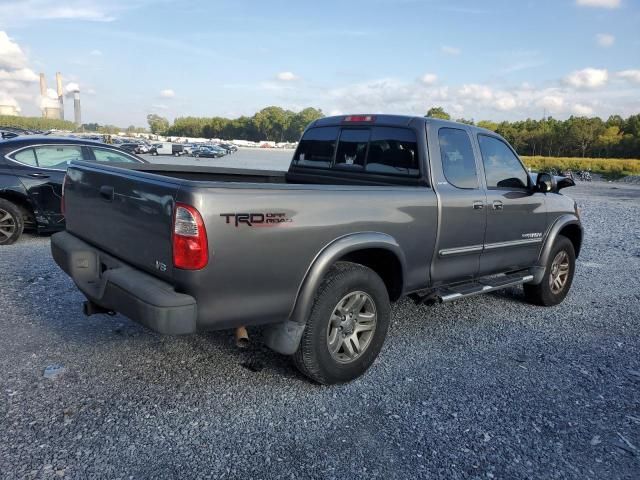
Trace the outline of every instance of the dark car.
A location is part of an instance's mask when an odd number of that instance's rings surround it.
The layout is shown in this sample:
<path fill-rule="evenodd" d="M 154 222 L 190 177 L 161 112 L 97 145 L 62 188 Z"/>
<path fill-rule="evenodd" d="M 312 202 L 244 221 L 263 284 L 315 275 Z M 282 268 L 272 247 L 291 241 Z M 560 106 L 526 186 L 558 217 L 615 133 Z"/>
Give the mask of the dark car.
<path fill-rule="evenodd" d="M 224 157 L 227 153 L 227 151 L 223 149 L 216 146 L 208 145 L 204 145 L 193 149 L 192 152 L 192 156 L 198 158 L 198 157 L 217 158 Z"/>
<path fill-rule="evenodd" d="M 68 164 L 73 160 L 85 160 L 103 163 L 148 163 L 143 159 L 111 145 L 73 138 L 27 135 L 0 141 L 0 245 L 13 244 L 20 236 L 25 228 L 34 230 L 40 233 L 57 231 L 64 229 L 64 216 L 61 210 L 61 199 L 62 183 Z"/>
<path fill-rule="evenodd" d="M 117 146 L 121 149 L 133 154 L 138 154 L 142 153 L 141 149 L 139 144 L 135 143 L 124 143 Z"/>

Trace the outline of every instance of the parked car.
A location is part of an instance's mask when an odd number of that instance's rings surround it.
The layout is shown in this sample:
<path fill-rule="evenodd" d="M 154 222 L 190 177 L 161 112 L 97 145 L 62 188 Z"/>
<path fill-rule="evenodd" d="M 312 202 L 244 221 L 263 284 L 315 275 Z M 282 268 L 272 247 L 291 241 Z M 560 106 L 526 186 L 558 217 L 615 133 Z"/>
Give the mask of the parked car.
<path fill-rule="evenodd" d="M 198 157 L 219 158 L 224 156 L 227 154 L 226 150 L 221 149 L 211 145 L 202 145 L 192 150 L 192 156 L 198 158 Z"/>
<path fill-rule="evenodd" d="M 418 303 L 446 302 L 521 284 L 528 301 L 547 306 L 560 304 L 570 289 L 582 243 L 582 228 L 577 204 L 559 190 L 574 185 L 572 180 L 543 173 L 530 175 L 510 145 L 495 132 L 468 125 L 431 118 L 381 115 L 327 117 L 313 122 L 304 133 L 287 172 L 157 165 L 98 165 L 75 161 L 68 170 L 63 193 L 67 217 L 67 230 L 51 237 L 52 256 L 86 296 L 85 314 L 119 312 L 160 333 L 175 334 L 265 324 L 264 340 L 271 349 L 290 356 L 305 375 L 322 384 L 350 381 L 368 369 L 380 351 L 389 326 L 391 302 L 408 295 Z"/>
<path fill-rule="evenodd" d="M 170 142 L 161 142 L 153 144 L 153 147 L 155 147 L 155 151 L 149 152 L 153 155 L 172 155 L 177 157 L 185 153 L 183 145 Z"/>
<path fill-rule="evenodd" d="M 218 144 L 218 146 L 224 149 L 229 153 L 232 153 L 237 151 L 239 149 L 234 145 L 225 143 L 222 143 Z"/>
<path fill-rule="evenodd" d="M 136 143 L 124 143 L 119 145 L 118 146 L 118 147 L 130 153 L 134 154 L 138 154 L 143 153 L 140 145 Z"/>
<path fill-rule="evenodd" d="M 86 160 L 91 162 L 119 164 L 124 163 L 147 163 L 142 159 L 115 147 L 101 143 L 78 139 L 61 137 L 25 135 L 0 142 L 0 246 L 16 242 L 25 228 L 44 233 L 64 229 L 64 217 L 61 207 L 62 183 L 68 164 L 73 160 Z"/>

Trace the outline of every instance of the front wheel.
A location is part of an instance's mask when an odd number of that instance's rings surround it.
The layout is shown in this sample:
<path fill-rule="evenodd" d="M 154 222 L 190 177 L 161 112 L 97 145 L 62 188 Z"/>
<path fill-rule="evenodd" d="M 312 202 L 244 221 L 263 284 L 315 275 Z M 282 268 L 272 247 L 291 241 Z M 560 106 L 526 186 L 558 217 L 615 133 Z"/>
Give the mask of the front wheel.
<path fill-rule="evenodd" d="M 21 209 L 16 205 L 4 199 L 0 199 L 0 245 L 9 245 L 14 243 L 18 240 L 22 233 L 24 228 L 24 215 Z"/>
<path fill-rule="evenodd" d="M 568 293 L 572 283 L 575 271 L 575 250 L 571 241 L 566 237 L 562 236 L 558 236 L 549 256 L 544 275 L 540 284 L 536 285 L 524 284 L 523 286 L 526 299 L 530 302 L 538 305 L 547 306 L 554 306 L 560 304 L 564 299 Z"/>
<path fill-rule="evenodd" d="M 383 281 L 373 270 L 358 264 L 343 262 L 338 262 L 326 275 L 318 291 L 298 349 L 293 358 L 297 367 L 302 373 L 321 384 L 333 384 L 351 381 L 364 373 L 371 365 L 379 353 L 387 333 L 390 321 L 390 304 L 387 290 Z"/>

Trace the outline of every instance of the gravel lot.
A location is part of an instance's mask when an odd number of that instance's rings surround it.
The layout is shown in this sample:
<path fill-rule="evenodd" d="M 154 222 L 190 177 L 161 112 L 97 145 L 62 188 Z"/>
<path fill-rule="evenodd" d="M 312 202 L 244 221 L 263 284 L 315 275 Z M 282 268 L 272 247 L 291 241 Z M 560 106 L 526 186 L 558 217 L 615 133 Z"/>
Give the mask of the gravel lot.
<path fill-rule="evenodd" d="M 394 307 L 391 331 L 379 359 L 364 377 L 346 386 L 322 387 L 307 382 L 287 360 L 254 342 L 248 351 L 235 350 L 231 331 L 176 338 L 159 336 L 120 316 L 83 318 L 79 308 L 83 298 L 49 257 L 49 238 L 30 236 L 0 251 L 0 477 L 5 478 L 334 478 L 640 478 L 640 186 L 594 183 L 569 190 L 581 205 L 587 234 L 572 291 L 563 305 L 549 309 L 524 305 L 519 288 L 434 307 L 417 307 L 405 299 Z M 57 364 L 64 370 L 46 379 L 45 368 Z"/>

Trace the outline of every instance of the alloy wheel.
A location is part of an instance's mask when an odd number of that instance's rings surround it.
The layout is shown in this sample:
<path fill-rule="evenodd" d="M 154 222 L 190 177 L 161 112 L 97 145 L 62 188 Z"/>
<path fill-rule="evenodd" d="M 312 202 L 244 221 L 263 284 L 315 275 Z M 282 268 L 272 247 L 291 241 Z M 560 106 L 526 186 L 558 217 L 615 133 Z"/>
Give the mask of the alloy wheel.
<path fill-rule="evenodd" d="M 361 291 L 356 291 L 348 294 L 341 299 L 332 311 L 327 330 L 327 343 L 328 349 L 333 359 L 340 363 L 351 363 L 361 356 L 369 346 L 375 332 L 377 320 L 376 306 L 371 296 Z"/>
<path fill-rule="evenodd" d="M 0 209 L 0 240 L 5 240 L 11 237 L 15 232 L 17 227 L 16 222 L 13 216 L 7 211 L 3 209 Z"/>
<path fill-rule="evenodd" d="M 552 293 L 557 295 L 562 291 L 567 283 L 569 277 L 570 269 L 569 256 L 564 250 L 560 250 L 556 255 L 551 265 L 551 271 L 549 277 L 549 283 Z"/>

